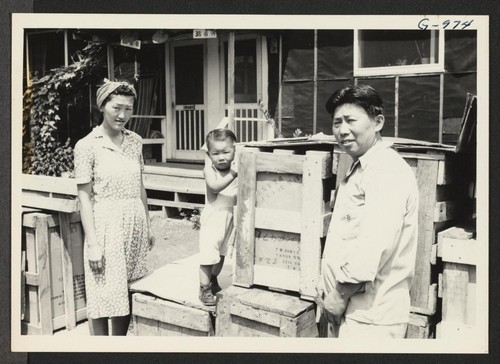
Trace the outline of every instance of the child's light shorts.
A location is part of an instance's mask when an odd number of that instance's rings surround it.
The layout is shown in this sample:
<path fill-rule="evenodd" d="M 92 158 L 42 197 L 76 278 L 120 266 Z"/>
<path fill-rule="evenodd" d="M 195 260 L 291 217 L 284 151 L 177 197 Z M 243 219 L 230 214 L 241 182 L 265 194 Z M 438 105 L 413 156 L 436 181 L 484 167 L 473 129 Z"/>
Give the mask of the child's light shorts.
<path fill-rule="evenodd" d="M 233 219 L 233 207 L 214 209 L 207 205 L 202 212 L 200 219 L 199 261 L 200 265 L 210 265 L 217 264 L 220 260 L 220 256 L 226 256 L 228 245 L 232 244 L 235 237 Z"/>

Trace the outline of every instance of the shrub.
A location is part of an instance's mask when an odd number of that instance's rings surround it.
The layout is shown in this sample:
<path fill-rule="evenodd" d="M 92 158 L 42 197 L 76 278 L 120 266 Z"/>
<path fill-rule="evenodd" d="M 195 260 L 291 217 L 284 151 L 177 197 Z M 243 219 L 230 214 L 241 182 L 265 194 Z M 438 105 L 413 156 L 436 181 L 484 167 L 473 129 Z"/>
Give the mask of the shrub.
<path fill-rule="evenodd" d="M 24 98 L 23 112 L 24 125 L 31 120 L 31 140 L 23 144 L 23 173 L 54 176 L 60 176 L 64 172 L 71 172 L 73 168 L 73 152 L 69 138 L 63 143 L 58 140 L 58 127 L 61 120 L 60 113 L 62 104 L 67 103 L 84 88 L 88 87 L 90 83 L 102 77 L 105 61 L 102 50 L 102 45 L 91 42 L 81 51 L 76 54 L 77 59 L 70 66 L 53 69 L 40 79 L 35 79 L 25 93 Z"/>

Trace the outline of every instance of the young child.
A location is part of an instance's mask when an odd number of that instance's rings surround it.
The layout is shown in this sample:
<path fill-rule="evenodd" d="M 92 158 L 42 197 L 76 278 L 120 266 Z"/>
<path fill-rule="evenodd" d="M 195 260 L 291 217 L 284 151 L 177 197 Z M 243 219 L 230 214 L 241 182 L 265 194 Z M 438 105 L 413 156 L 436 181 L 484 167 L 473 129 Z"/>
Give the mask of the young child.
<path fill-rule="evenodd" d="M 232 244 L 234 238 L 233 209 L 236 203 L 237 185 L 237 170 L 234 159 L 236 138 L 233 132 L 227 129 L 216 129 L 209 132 L 206 138 L 207 154 L 206 164 L 204 170 L 204 176 L 206 184 L 206 202 L 200 218 L 200 238 L 199 242 L 200 254 L 200 268 L 199 272 L 200 286 L 199 298 L 204 305 L 211 306 L 216 304 L 215 294 L 221 290 L 217 278 L 222 269 L 228 246 Z"/>

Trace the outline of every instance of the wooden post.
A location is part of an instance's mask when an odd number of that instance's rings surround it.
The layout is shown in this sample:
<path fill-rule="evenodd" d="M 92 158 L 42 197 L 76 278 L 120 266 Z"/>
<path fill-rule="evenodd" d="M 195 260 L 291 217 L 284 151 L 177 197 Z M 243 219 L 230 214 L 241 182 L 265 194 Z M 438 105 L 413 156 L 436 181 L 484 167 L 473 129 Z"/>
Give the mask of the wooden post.
<path fill-rule="evenodd" d="M 228 49 L 228 82 L 227 86 L 228 92 L 228 111 L 229 129 L 235 131 L 234 118 L 234 84 L 235 62 L 235 36 L 234 32 L 229 32 Z"/>
<path fill-rule="evenodd" d="M 310 298 L 316 296 L 316 284 L 320 273 L 321 245 L 320 238 L 323 232 L 323 210 L 324 206 L 323 201 L 323 185 L 322 180 L 323 162 L 329 156 L 329 152 L 307 151 L 305 160 L 303 165 L 302 208 L 302 225 L 300 242 L 300 292 L 302 296 Z"/>
<path fill-rule="evenodd" d="M 61 242 L 62 260 L 62 270 L 64 293 L 65 307 L 66 327 L 69 331 L 76 327 L 76 316 L 74 292 L 73 277 L 72 250 L 70 234 L 70 228 L 69 213 L 59 212 L 59 222 Z"/>
<path fill-rule="evenodd" d="M 237 214 L 236 234 L 237 238 L 236 243 L 236 263 L 237 267 L 233 283 L 241 286 L 250 287 L 253 283 L 255 244 L 255 215 L 256 193 L 256 154 L 251 152 L 241 152 L 238 163 L 239 167 L 239 179 Z"/>
<path fill-rule="evenodd" d="M 38 275 L 38 299 L 40 310 L 40 315 L 39 319 L 41 330 L 41 334 L 46 335 L 51 335 L 53 331 L 53 326 L 51 304 L 51 292 L 49 246 L 49 239 L 47 215 L 38 214 L 34 219 L 35 235 L 35 239 L 37 247 L 37 260 L 38 264 L 36 268 Z"/>
<path fill-rule="evenodd" d="M 434 208 L 436 201 L 438 169 L 438 161 L 434 160 L 419 159 L 417 163 L 417 180 L 419 192 L 418 233 L 417 258 L 415 268 L 415 276 L 414 283 L 411 290 L 411 305 L 413 311 L 425 314 L 434 314 L 435 307 L 428 307 L 430 292 L 428 282 L 430 281 L 431 269 L 430 261 L 431 259 L 432 245 L 435 240 L 434 217 Z M 419 282 L 426 282 L 420 285 Z"/>

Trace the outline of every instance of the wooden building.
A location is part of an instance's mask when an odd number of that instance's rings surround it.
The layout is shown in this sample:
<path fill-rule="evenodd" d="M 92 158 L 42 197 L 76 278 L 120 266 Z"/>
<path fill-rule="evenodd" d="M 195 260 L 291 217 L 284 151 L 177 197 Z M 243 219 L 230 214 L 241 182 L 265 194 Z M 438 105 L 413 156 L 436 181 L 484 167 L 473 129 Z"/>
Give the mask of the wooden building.
<path fill-rule="evenodd" d="M 203 162 L 203 153 L 200 149 L 209 130 L 219 126 L 227 126 L 235 131 L 240 141 L 267 140 L 280 134 L 286 137 L 299 134 L 331 133 L 331 121 L 323 106 L 333 91 L 348 84 L 363 83 L 372 85 L 379 91 L 386 105 L 386 123 L 382 135 L 453 144 L 457 138 L 467 92 L 476 94 L 477 35 L 475 30 L 452 31 L 444 30 L 250 30 L 171 30 L 159 29 L 121 30 L 87 29 L 45 30 L 26 29 L 25 86 L 29 83 L 35 73 L 40 77 L 53 68 L 70 64 L 74 54 L 90 40 L 102 42 L 106 53 L 106 76 L 110 79 L 127 79 L 135 83 L 139 94 L 134 117 L 128 127 L 142 135 L 145 145 L 144 154 L 147 162 Z M 69 135 L 73 144 L 99 122 L 94 103 L 96 84 L 61 116 L 60 136 L 64 141 Z M 259 106 L 259 100 L 276 122 L 274 129 Z"/>

